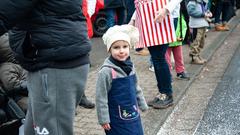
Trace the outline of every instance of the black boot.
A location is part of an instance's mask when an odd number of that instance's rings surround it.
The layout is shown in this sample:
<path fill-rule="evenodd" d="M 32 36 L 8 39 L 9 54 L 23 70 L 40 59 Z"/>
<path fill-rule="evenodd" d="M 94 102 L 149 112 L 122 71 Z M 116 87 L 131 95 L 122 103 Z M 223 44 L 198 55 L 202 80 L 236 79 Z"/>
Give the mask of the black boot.
<path fill-rule="evenodd" d="M 79 104 L 79 106 L 81 106 L 88 109 L 91 109 L 95 107 L 95 104 L 90 101 L 86 98 L 86 97 L 84 93 Z"/>
<path fill-rule="evenodd" d="M 7 116 L 5 112 L 3 111 L 5 110 L 0 109 L 0 125 L 6 122 L 7 122 Z"/>

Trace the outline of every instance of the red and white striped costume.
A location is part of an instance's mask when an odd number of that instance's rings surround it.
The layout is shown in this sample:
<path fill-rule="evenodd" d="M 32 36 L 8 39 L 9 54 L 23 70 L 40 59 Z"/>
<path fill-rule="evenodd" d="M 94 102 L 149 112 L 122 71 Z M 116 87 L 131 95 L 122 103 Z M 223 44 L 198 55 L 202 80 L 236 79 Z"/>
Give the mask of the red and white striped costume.
<path fill-rule="evenodd" d="M 160 23 L 154 21 L 154 19 L 156 15 L 156 11 L 157 11 L 162 8 L 167 4 L 168 4 L 168 0 L 135 0 L 136 14 L 135 26 L 139 29 L 140 34 L 140 38 L 139 43 L 134 47 L 139 48 L 141 48 L 153 46 L 160 45 L 173 42 L 176 41 L 176 37 L 175 32 L 173 21 L 169 15 Z"/>

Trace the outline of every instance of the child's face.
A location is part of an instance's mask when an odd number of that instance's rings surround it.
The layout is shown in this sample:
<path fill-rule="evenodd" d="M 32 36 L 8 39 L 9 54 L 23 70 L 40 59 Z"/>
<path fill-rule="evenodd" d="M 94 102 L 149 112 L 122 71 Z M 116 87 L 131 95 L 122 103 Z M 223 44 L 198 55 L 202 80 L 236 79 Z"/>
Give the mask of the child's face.
<path fill-rule="evenodd" d="M 110 54 L 111 52 L 112 57 L 119 61 L 125 61 L 129 56 L 130 46 L 128 42 L 121 40 L 114 42 L 111 47 L 110 50 Z"/>

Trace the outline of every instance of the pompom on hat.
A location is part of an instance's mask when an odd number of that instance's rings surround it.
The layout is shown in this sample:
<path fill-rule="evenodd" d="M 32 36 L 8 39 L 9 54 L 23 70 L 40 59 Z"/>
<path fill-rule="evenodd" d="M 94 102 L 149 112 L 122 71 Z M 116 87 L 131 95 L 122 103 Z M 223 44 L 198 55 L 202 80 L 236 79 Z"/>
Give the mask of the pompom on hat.
<path fill-rule="evenodd" d="M 131 45 L 129 46 L 134 46 L 139 40 L 139 32 L 137 28 L 131 25 L 125 24 L 127 25 L 116 25 L 112 27 L 109 28 L 103 36 L 102 38 L 104 43 L 107 47 L 107 51 L 108 53 L 110 49 L 112 44 L 117 41 L 122 40 L 127 42 Z"/>

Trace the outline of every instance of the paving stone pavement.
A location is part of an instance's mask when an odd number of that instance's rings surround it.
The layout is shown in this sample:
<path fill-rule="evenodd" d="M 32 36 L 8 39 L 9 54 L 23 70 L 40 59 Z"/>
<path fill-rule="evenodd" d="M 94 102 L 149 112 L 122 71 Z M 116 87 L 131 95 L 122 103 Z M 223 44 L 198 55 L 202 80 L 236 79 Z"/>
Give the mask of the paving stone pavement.
<path fill-rule="evenodd" d="M 162 110 L 157 110 L 150 108 L 147 112 L 141 113 L 142 121 L 144 128 L 145 135 L 155 135 L 158 131 L 168 116 L 173 110 L 175 106 L 185 93 L 187 89 L 195 79 L 200 72 L 204 67 L 206 65 L 200 66 L 202 65 L 194 65 L 190 64 L 190 59 L 188 55 L 189 49 L 189 45 L 183 45 L 183 52 L 184 60 L 186 71 L 190 74 L 191 78 L 189 81 L 177 80 L 175 71 L 172 71 L 173 81 L 174 101 L 175 105 L 166 109 Z M 147 101 L 152 99 L 156 94 L 158 90 L 157 88 L 156 81 L 154 73 L 148 70 L 149 65 L 148 60 L 149 62 L 149 56 L 144 56 L 134 55 L 134 50 L 131 50 L 131 57 L 135 65 L 137 71 L 140 84 L 143 90 L 144 95 Z M 78 107 L 74 125 L 75 133 L 77 135 L 105 135 L 101 127 L 97 122 L 96 109 L 85 109 L 81 107 Z M 217 32 L 212 29 L 207 32 L 206 43 L 204 48 L 202 52 L 202 56 L 207 59 L 210 60 L 213 54 L 219 47 L 223 42 L 230 32 Z M 89 99 L 95 102 L 95 88 L 97 76 L 98 68 L 100 67 L 93 67 L 89 73 L 86 90 L 86 94 Z M 230 22 L 230 25 L 233 29 L 239 22 L 239 14 L 234 20 Z"/>
<path fill-rule="evenodd" d="M 240 44 L 240 41 L 236 42 L 240 35 L 240 25 L 238 25 L 233 33 L 225 40 L 223 44 L 216 52 L 212 58 L 207 64 L 201 72 L 196 78 L 192 84 L 186 92 L 186 93 L 165 122 L 161 128 L 157 135 L 191 135 L 195 134 L 195 132 L 199 124 L 199 122 L 202 118 L 209 101 L 212 96 L 214 91 L 217 86 L 219 81 L 221 81 L 223 75 L 235 51 Z M 203 133 L 198 133 L 201 134 Z"/>

